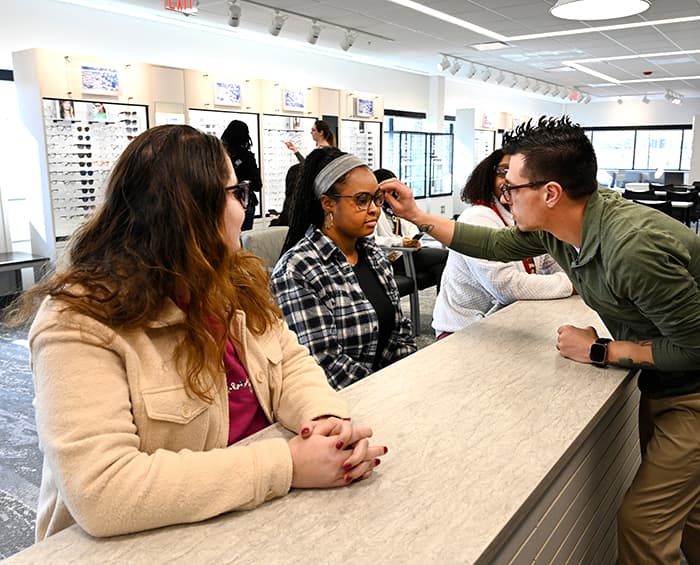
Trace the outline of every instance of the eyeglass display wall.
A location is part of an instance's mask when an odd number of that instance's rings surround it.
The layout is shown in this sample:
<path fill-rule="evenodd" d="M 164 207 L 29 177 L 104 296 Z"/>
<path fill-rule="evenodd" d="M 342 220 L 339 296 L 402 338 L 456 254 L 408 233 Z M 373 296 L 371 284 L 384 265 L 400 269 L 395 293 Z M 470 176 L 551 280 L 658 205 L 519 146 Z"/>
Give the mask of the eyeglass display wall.
<path fill-rule="evenodd" d="M 263 202 L 266 210 L 282 211 L 285 195 L 285 180 L 288 169 L 293 165 L 298 163 L 298 159 L 287 147 L 284 142 L 289 141 L 295 144 L 301 154 L 305 156 L 315 148 L 315 143 L 310 133 L 316 119 L 314 118 L 265 114 L 262 117 L 263 177 Z"/>
<path fill-rule="evenodd" d="M 367 163 L 370 168 L 374 170 L 380 167 L 381 122 L 375 122 L 363 121 L 343 119 L 340 125 L 340 135 L 339 146 L 343 151 L 351 153 L 355 155 Z"/>
<path fill-rule="evenodd" d="M 103 198 L 105 182 L 114 163 L 132 138 L 148 128 L 147 106 L 140 105 L 43 98 L 44 125 L 47 147 L 49 185 L 55 236 L 58 241 L 68 238 L 94 211 Z"/>
<path fill-rule="evenodd" d="M 221 139 L 221 136 L 231 121 L 235 120 L 239 120 L 245 123 L 248 127 L 252 143 L 251 150 L 255 156 L 258 166 L 261 166 L 260 160 L 259 131 L 259 115 L 250 113 L 211 110 L 189 109 L 189 122 L 191 126 Z M 256 207 L 255 217 L 262 217 L 262 201 L 260 201 Z"/>
<path fill-rule="evenodd" d="M 496 136 L 497 132 L 494 130 L 474 129 L 474 155 L 475 163 L 478 163 L 491 154 L 496 149 Z"/>
<path fill-rule="evenodd" d="M 452 168 L 453 134 L 445 133 L 433 133 L 398 131 L 389 131 L 384 133 L 384 166 L 394 172 L 405 184 L 411 188 L 415 197 L 438 196 L 448 195 L 452 193 Z"/>

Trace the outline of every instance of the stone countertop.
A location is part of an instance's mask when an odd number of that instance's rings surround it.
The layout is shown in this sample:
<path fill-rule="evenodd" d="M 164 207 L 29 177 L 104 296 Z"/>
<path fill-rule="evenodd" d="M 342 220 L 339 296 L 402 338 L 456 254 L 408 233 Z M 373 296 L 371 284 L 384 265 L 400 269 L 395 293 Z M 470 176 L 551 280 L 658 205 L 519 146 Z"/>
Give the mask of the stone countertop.
<path fill-rule="evenodd" d="M 375 443 L 389 445 L 389 452 L 370 479 L 344 488 L 325 490 L 298 490 L 251 511 L 230 513 L 208 521 L 101 540 L 93 539 L 76 525 L 10 558 L 7 563 L 44 563 L 74 561 L 84 563 L 323 563 L 471 563 L 495 550 L 527 512 L 536 494 L 543 491 L 603 414 L 627 378 L 627 370 L 613 368 L 601 369 L 563 359 L 555 349 L 557 327 L 563 324 L 593 325 L 605 336 L 602 322 L 577 296 L 560 300 L 519 302 L 376 373 L 341 392 L 350 403 L 354 422 L 373 426 Z M 291 435 L 275 425 L 256 436 Z"/>

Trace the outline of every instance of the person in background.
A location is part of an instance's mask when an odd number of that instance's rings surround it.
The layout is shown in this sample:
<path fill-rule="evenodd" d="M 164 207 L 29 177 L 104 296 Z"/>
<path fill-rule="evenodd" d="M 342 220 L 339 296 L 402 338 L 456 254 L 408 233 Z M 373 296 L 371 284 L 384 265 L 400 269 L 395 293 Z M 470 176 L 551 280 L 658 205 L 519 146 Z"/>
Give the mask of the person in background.
<path fill-rule="evenodd" d="M 301 167 L 301 163 L 296 163 L 288 169 L 285 180 L 285 198 L 282 209 L 279 215 L 270 221 L 270 226 L 289 226 L 289 211 L 292 200 L 292 196 L 296 188 L 297 183 Z"/>
<path fill-rule="evenodd" d="M 107 111 L 103 103 L 97 102 L 93 104 L 93 114 L 95 118 L 102 119 L 107 119 Z"/>
<path fill-rule="evenodd" d="M 271 285 L 289 326 L 298 336 L 301 344 L 307 346 L 325 372 L 330 384 L 337 389 L 343 388 L 417 350 L 410 322 L 402 313 L 398 291 L 389 262 L 372 237 L 380 212 L 383 199 L 374 176 L 367 166 L 354 155 L 344 153 L 335 148 L 321 148 L 311 152 L 304 162 L 298 187 L 293 197 L 288 235 L 283 247 L 284 252 L 274 269 L 271 278 Z"/>
<path fill-rule="evenodd" d="M 319 119 L 315 121 L 311 128 L 311 135 L 316 145 L 316 148 L 325 147 L 335 147 L 336 143 L 335 136 L 327 122 Z M 304 162 L 304 157 L 299 151 L 296 145 L 290 141 L 284 141 L 284 142 L 288 149 L 292 151 L 300 163 Z"/>
<path fill-rule="evenodd" d="M 375 230 L 375 239 L 379 245 L 387 247 L 409 247 L 418 249 L 413 254 L 414 266 L 417 272 L 428 272 L 435 282 L 438 294 L 440 291 L 441 281 L 448 254 L 446 249 L 422 246 L 420 240 L 413 238 L 419 233 L 417 228 L 412 224 L 397 217 L 389 205 L 385 202 Z M 390 178 L 396 178 L 395 174 L 387 169 L 378 169 L 373 172 L 378 183 Z M 405 274 L 405 268 L 402 260 L 395 259 L 391 262 L 396 273 Z"/>
<path fill-rule="evenodd" d="M 386 447 L 368 445 L 371 429 L 351 425 L 346 402 L 330 388 L 320 368 L 284 323 L 269 291 L 267 275 L 259 259 L 238 247 L 248 191 L 239 181 L 219 139 L 182 124 L 153 127 L 135 138 L 120 156 L 108 180 L 104 205 L 74 234 L 68 266 L 24 293 L 9 318 L 14 325 L 28 319 L 40 307 L 29 333 L 37 428 L 44 459 L 37 520 L 38 541 L 76 523 L 92 536 L 115 536 L 174 524 L 200 521 L 234 509 L 251 509 L 294 488 L 338 487 L 369 476 Z M 288 439 L 263 439 L 244 446 L 227 447 L 275 421 L 300 435 Z"/>
<path fill-rule="evenodd" d="M 689 563 L 700 563 L 700 335 L 700 237 L 683 224 L 657 210 L 628 201 L 614 191 L 598 187 L 596 154 L 584 129 L 565 116 L 529 122 L 504 135 L 503 150 L 512 157 L 501 187 L 501 202 L 509 204 L 517 227 L 503 230 L 470 225 L 427 214 L 417 207 L 409 188 L 396 181 L 385 181 L 380 187 L 396 212 L 456 251 L 478 257 L 504 261 L 520 260 L 548 251 L 569 276 L 585 303 L 597 312 L 614 339 L 600 338 L 595 328 L 564 325 L 558 328 L 556 347 L 563 357 L 602 368 L 611 363 L 637 372 L 640 391 L 639 420 L 641 463 L 617 514 L 618 562 L 624 565 L 647 563 L 681 563 L 681 547 Z"/>
<path fill-rule="evenodd" d="M 539 299 L 553 299 L 571 296 L 574 288 L 567 276 L 549 254 L 506 263 L 473 258 L 450 250 L 443 278 L 443 285 L 434 305 L 432 325 L 439 340 L 518 300 Z M 508 205 L 499 202 L 500 187 L 508 171 L 510 157 L 499 148 L 479 163 L 470 176 L 461 195 L 463 201 L 472 204 L 459 215 L 458 222 L 495 228 L 514 227 L 514 220 Z"/>
<path fill-rule="evenodd" d="M 262 186 L 262 180 L 255 156 L 251 150 L 252 142 L 247 124 L 239 120 L 232 120 L 223 133 L 221 139 L 229 155 L 237 177 L 241 181 L 248 181 L 250 185 L 250 197 L 242 228 L 243 232 L 252 229 L 254 220 L 255 212 L 259 200 L 256 193 L 260 193 Z"/>

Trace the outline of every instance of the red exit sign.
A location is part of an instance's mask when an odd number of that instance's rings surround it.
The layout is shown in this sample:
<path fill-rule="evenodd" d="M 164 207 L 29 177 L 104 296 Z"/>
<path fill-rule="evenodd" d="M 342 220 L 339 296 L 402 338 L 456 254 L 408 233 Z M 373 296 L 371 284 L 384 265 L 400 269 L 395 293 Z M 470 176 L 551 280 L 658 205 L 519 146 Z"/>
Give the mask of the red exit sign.
<path fill-rule="evenodd" d="M 198 0 L 163 0 L 164 9 L 168 10 L 182 13 L 186 15 L 196 14 L 198 10 Z"/>

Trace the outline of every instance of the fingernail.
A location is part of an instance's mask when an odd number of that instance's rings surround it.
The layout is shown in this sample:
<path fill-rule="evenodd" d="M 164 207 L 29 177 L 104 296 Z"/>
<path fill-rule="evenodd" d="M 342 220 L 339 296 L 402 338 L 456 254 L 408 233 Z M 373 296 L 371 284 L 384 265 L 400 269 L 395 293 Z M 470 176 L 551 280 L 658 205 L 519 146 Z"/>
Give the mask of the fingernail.
<path fill-rule="evenodd" d="M 310 434 L 310 429 L 307 427 L 306 427 L 302 429 L 300 433 L 301 433 L 302 436 Z"/>
<path fill-rule="evenodd" d="M 385 446 L 384 449 L 384 454 L 388 453 L 388 447 Z"/>
<path fill-rule="evenodd" d="M 376 459 L 375 457 L 374 462 L 375 467 L 379 465 L 381 462 L 381 460 L 377 458 Z"/>
<path fill-rule="evenodd" d="M 352 419 L 351 417 L 346 417 L 348 418 L 342 418 L 342 420 L 349 421 L 353 420 Z"/>
<path fill-rule="evenodd" d="M 348 471 L 352 469 L 352 464 L 348 463 L 347 463 L 343 465 L 344 470 Z"/>
<path fill-rule="evenodd" d="M 337 450 L 338 449 L 339 450 L 343 448 L 344 444 L 342 441 L 338 441 L 335 446 Z"/>
<path fill-rule="evenodd" d="M 351 482 L 352 480 L 351 476 L 349 475 L 345 475 L 344 480 L 346 484 Z"/>

